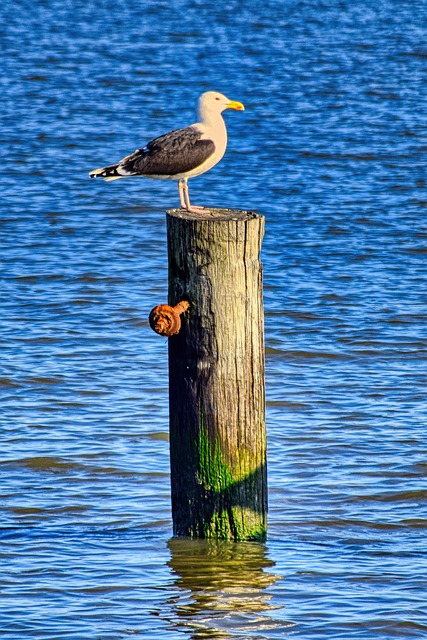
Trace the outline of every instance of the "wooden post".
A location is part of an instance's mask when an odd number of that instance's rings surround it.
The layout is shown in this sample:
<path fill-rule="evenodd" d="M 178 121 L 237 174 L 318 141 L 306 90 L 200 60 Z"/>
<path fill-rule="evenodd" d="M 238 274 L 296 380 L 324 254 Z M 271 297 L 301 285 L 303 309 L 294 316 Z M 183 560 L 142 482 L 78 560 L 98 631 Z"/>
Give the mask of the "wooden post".
<path fill-rule="evenodd" d="M 262 291 L 262 268 L 259 257 L 264 229 L 264 217 L 245 211 L 211 209 L 208 214 L 193 214 L 177 210 L 167 211 L 168 258 L 169 262 L 169 305 L 187 299 L 191 306 L 184 316 L 180 333 L 169 338 L 170 445 L 171 463 L 172 511 L 175 535 L 236 540 L 265 539 L 267 502 L 264 360 L 264 325 Z"/>

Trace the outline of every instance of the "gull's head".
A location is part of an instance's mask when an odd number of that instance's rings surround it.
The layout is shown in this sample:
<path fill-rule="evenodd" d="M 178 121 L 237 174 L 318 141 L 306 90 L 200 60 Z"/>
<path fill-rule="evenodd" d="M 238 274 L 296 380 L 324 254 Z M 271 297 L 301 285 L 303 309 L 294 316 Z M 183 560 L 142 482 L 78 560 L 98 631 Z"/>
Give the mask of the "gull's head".
<path fill-rule="evenodd" d="M 213 91 L 208 91 L 201 95 L 198 102 L 198 112 L 202 118 L 208 116 L 208 114 L 219 114 L 226 109 L 244 110 L 244 105 L 240 102 L 231 100 L 221 93 Z"/>

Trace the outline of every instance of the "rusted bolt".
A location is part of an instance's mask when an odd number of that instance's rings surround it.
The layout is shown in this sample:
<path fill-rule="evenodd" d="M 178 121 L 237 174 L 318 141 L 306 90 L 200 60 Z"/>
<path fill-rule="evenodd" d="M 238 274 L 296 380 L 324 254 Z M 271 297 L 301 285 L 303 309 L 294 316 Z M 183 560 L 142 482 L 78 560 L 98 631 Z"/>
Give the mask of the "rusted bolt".
<path fill-rule="evenodd" d="M 173 307 L 166 304 L 156 306 L 150 311 L 149 320 L 150 327 L 157 333 L 169 337 L 178 333 L 181 327 L 181 321 L 180 314 L 186 312 L 190 306 L 188 302 L 183 300 Z"/>

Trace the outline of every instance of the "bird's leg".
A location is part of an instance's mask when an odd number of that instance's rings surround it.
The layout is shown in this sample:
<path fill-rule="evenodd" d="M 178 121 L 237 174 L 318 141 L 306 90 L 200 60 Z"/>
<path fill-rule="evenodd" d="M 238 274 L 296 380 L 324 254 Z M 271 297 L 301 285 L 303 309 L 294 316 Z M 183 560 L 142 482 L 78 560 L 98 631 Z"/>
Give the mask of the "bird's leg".
<path fill-rule="evenodd" d="M 184 193 L 185 188 L 184 185 L 185 181 L 181 178 L 178 182 L 178 188 L 180 201 L 180 205 L 182 209 L 186 209 L 186 203 Z"/>
<path fill-rule="evenodd" d="M 185 207 L 188 212 L 197 213 L 203 213 L 207 210 L 204 207 L 192 206 L 190 200 L 187 179 L 183 179 L 182 182 L 182 186 L 184 197 L 185 203 Z"/>

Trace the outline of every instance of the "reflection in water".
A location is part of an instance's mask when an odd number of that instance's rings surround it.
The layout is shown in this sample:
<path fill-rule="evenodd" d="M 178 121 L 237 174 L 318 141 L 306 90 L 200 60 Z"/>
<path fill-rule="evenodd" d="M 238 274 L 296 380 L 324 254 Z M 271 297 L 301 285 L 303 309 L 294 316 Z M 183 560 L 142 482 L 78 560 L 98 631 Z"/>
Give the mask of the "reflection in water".
<path fill-rule="evenodd" d="M 266 548 L 264 544 L 255 542 L 230 542 L 199 539 L 173 538 L 168 542 L 172 556 L 168 564 L 176 575 L 175 585 L 180 589 L 178 597 L 172 602 L 174 610 L 173 623 L 181 630 L 186 629 L 193 639 L 206 638 L 266 638 L 263 632 L 268 632 L 268 638 L 283 637 L 281 633 L 288 624 L 275 620 L 267 614 L 277 608 L 269 602 L 271 596 L 264 590 L 282 577 L 264 570 L 274 566 L 274 562 L 266 557 Z"/>

